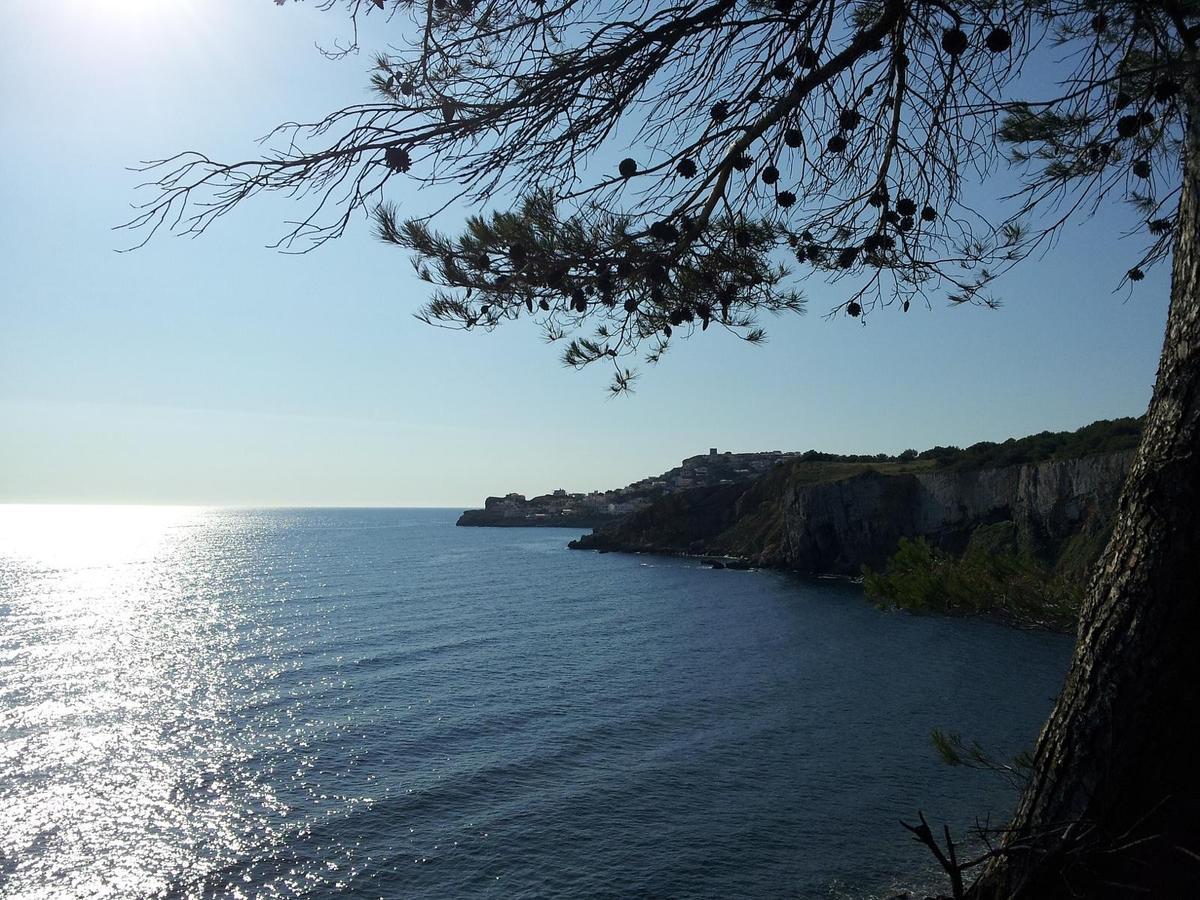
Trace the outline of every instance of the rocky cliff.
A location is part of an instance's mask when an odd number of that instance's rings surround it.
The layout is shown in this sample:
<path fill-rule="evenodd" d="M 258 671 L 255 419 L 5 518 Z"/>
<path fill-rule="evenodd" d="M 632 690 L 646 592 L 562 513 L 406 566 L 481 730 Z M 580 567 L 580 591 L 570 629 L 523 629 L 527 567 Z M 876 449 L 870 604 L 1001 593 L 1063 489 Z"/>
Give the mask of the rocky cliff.
<path fill-rule="evenodd" d="M 881 567 L 904 537 L 922 537 L 951 552 L 960 552 L 982 526 L 1007 526 L 987 530 L 1017 550 L 1027 551 L 1061 571 L 1084 566 L 1099 550 L 1133 453 L 1123 452 L 986 469 L 866 470 L 816 479 L 801 460 L 783 467 L 749 486 L 732 485 L 671 495 L 619 523 L 604 526 L 570 544 L 577 549 L 625 550 L 737 557 L 757 565 L 780 567 L 811 574 L 858 575 L 862 566 Z"/>

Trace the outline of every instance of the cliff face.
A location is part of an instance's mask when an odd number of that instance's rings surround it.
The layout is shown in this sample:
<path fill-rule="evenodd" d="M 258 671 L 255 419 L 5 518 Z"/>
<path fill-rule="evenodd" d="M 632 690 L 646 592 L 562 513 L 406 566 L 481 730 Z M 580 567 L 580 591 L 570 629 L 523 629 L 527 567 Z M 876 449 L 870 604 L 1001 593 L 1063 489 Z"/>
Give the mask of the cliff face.
<path fill-rule="evenodd" d="M 798 468 L 739 491 L 709 492 L 705 497 L 689 498 L 686 492 L 672 498 L 675 510 L 656 504 L 620 523 L 606 526 L 572 543 L 573 547 L 739 556 L 752 562 L 814 574 L 858 575 L 863 565 L 881 567 L 903 537 L 922 537 L 947 550 L 960 552 L 980 527 L 1008 523 L 1011 527 L 1001 530 L 1014 549 L 1026 550 L 1055 566 L 1072 567 L 1075 557 L 1088 557 L 1103 538 L 1133 454 L 1126 452 L 984 470 L 936 470 L 890 474 L 867 471 L 851 477 L 813 483 L 797 477 Z"/>

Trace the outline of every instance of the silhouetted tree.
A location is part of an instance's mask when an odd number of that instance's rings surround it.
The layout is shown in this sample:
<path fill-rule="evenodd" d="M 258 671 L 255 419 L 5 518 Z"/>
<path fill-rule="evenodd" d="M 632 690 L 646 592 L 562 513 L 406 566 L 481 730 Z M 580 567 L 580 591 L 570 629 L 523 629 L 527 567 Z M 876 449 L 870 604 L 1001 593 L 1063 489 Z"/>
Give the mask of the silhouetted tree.
<path fill-rule="evenodd" d="M 1149 266 L 1173 255 L 1172 297 L 1158 380 L 1112 538 L 1091 583 L 1068 682 L 1039 741 L 1031 779 L 1014 818 L 971 891 L 977 897 L 1102 896 L 1140 888 L 1180 897 L 1200 874 L 1200 729 L 1194 728 L 1200 572 L 1200 86 L 1197 67 L 1200 7 L 1195 1 L 1016 0 L 991 2 L 783 0 L 326 0 L 352 17 L 389 16 L 398 46 L 374 59 L 374 101 L 345 107 L 314 123 L 281 126 L 263 157 L 226 165 L 191 152 L 148 165 L 158 191 L 130 225 L 197 233 L 259 191 L 279 191 L 313 201 L 280 245 L 299 250 L 341 235 L 358 212 L 371 212 L 381 239 L 412 251 L 420 276 L 435 287 L 421 317 L 442 326 L 491 329 L 508 320 L 532 318 L 565 347 L 571 366 L 611 360 L 618 392 L 630 386 L 629 353 L 658 359 L 670 339 L 718 326 L 751 341 L 762 340 L 756 313 L 802 310 L 796 280 L 817 274 L 844 285 L 839 311 L 855 318 L 943 294 L 953 302 L 996 305 L 988 290 L 997 276 L 1111 194 L 1131 200 L 1144 223 L 1145 247 L 1127 271 L 1128 282 L 1140 281 Z M 408 187 L 440 185 L 481 210 L 454 236 L 434 230 L 429 215 L 402 219 L 387 193 L 398 178 Z M 964 188 L 985 178 L 1004 155 L 1024 174 L 1009 213 L 992 218 L 967 203 Z"/>

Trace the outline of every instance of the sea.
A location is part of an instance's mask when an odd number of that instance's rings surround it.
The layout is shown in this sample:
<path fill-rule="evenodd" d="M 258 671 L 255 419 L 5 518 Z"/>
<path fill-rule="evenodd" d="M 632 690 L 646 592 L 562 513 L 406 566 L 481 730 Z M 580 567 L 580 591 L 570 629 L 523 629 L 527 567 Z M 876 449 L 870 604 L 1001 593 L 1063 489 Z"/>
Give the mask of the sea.
<path fill-rule="evenodd" d="M 988 622 L 880 611 L 853 582 L 803 579 L 772 571 L 714 570 L 697 560 L 567 550 L 575 530 L 455 528 L 458 510 L 0 506 L 0 898 L 21 898 L 784 898 L 881 898 L 905 889 L 944 890 L 931 857 L 899 824 L 922 814 L 969 846 L 978 828 L 1002 825 L 1018 795 L 1002 773 L 945 765 L 930 742 L 933 729 L 956 732 L 1002 761 L 1031 746 L 1062 682 L 1072 639 Z"/>

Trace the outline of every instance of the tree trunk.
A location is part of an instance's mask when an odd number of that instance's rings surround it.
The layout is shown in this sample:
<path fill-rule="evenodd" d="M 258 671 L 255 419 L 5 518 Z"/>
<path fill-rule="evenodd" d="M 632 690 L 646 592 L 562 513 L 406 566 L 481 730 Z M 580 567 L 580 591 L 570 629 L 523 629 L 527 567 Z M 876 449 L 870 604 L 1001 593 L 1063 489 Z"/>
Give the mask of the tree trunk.
<path fill-rule="evenodd" d="M 1120 500 L 1112 537 L 1094 572 L 1083 608 L 1074 658 L 1062 693 L 1040 737 L 1032 777 L 996 856 L 969 893 L 980 900 L 1040 897 L 1200 897 L 1200 613 L 1200 104 L 1196 77 L 1187 79 L 1184 95 L 1189 114 L 1173 261 L 1170 309 L 1156 383 L 1139 449 Z"/>

